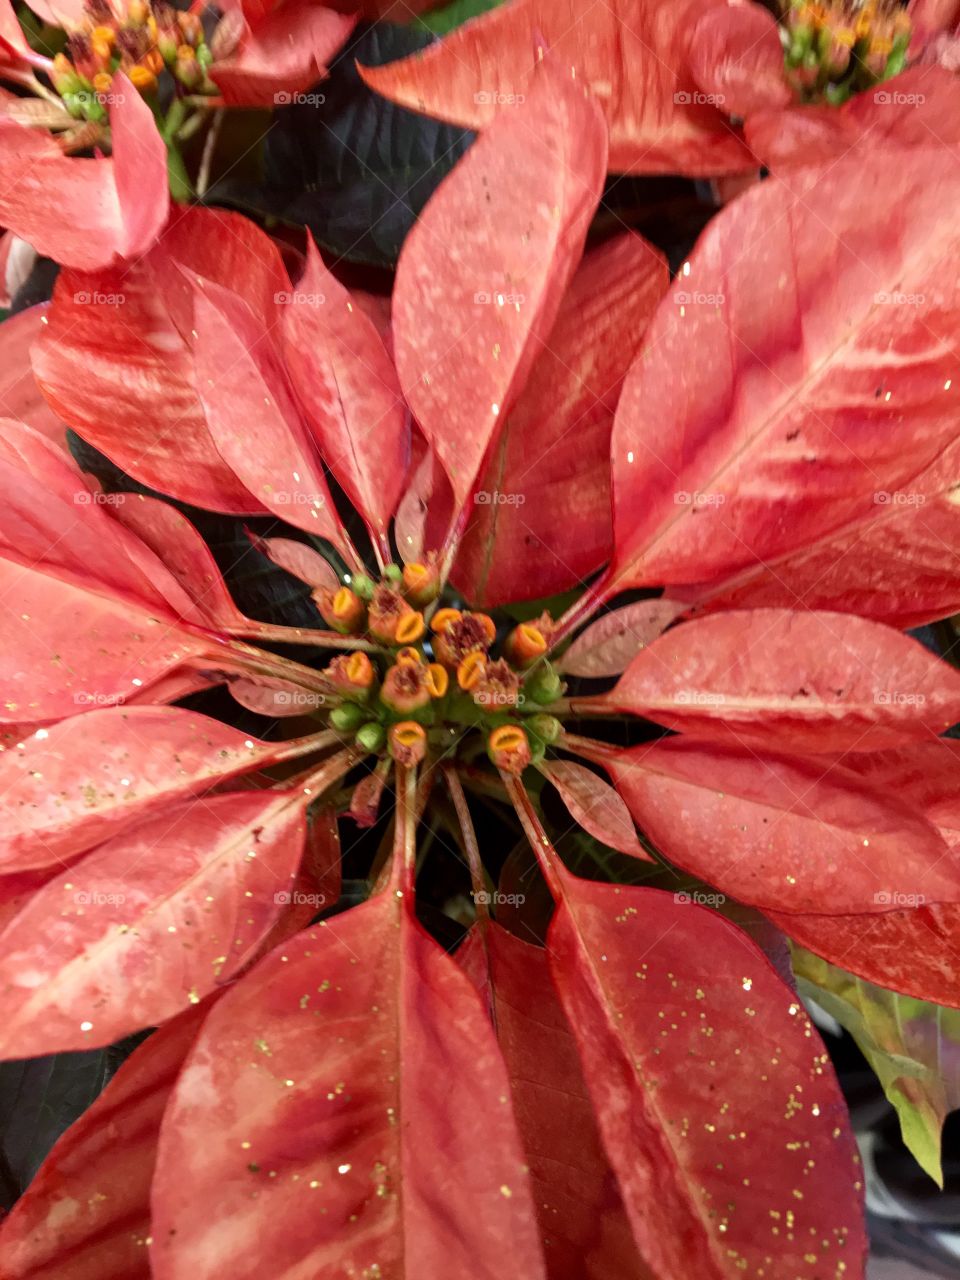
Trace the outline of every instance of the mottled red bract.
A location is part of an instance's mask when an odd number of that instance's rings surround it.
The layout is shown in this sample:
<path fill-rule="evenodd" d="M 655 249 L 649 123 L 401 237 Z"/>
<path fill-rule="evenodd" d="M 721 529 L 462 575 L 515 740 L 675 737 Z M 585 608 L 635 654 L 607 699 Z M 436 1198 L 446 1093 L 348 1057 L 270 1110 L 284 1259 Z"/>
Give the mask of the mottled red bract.
<path fill-rule="evenodd" d="M 574 272 L 604 180 L 606 141 L 602 115 L 582 87 L 548 63 L 532 76 L 525 100 L 505 108 L 442 184 L 406 240 L 399 260 L 393 300 L 394 344 L 400 384 L 422 430 L 449 476 L 458 509 L 470 498 L 486 453 L 513 407 L 555 321 L 566 288 Z M 455 251 L 456 271 L 450 271 L 450 252 Z"/>
<path fill-rule="evenodd" d="M 487 127 L 503 103 L 511 104 L 528 93 L 539 55 L 563 69 L 572 68 L 601 103 L 610 133 L 609 167 L 615 172 L 713 174 L 751 167 L 755 162 L 721 110 L 700 93 L 687 59 L 687 48 L 703 6 L 690 0 L 667 4 L 654 0 L 621 0 L 596 6 L 587 0 L 514 0 L 467 24 L 424 53 L 383 67 L 361 69 L 368 84 L 400 104 L 469 127 Z"/>
<path fill-rule="evenodd" d="M 514 1109 L 527 1156 L 549 1280 L 641 1280 L 649 1274 L 636 1248 L 613 1172 L 603 1149 L 572 1032 L 553 988 L 546 950 L 521 940 L 492 921 L 483 926 L 475 926 L 456 954 L 458 961 L 491 1004 L 498 1040 L 509 1074 Z"/>
<path fill-rule="evenodd" d="M 873 153 L 858 162 L 855 177 L 834 162 L 786 172 L 747 191 L 710 223 L 651 323 L 645 352 L 629 372 L 617 411 L 612 445 L 616 550 L 612 574 L 617 586 L 698 583 L 725 578 L 761 562 L 775 570 L 779 559 L 876 512 L 890 494 L 913 493 L 912 483 L 954 440 L 960 289 L 943 265 L 960 251 L 954 208 L 960 193 L 960 175 L 932 148 L 889 156 Z"/>
<path fill-rule="evenodd" d="M 57 1143 L 39 1173 L 0 1228 L 4 1280 L 136 1280 L 149 1276 L 150 1190 L 161 1118 L 180 1068 L 207 1012 L 207 1004 L 183 1013 L 147 1040 L 125 1063 L 101 1095 Z"/>
<path fill-rule="evenodd" d="M 798 1000 L 754 944 L 721 917 L 657 891 L 596 884 L 563 874 L 561 899 L 548 939 L 548 956 L 561 1001 L 574 1029 L 600 1131 L 641 1250 L 657 1275 L 733 1280 L 749 1268 L 771 1267 L 804 1280 L 837 1274 L 861 1276 L 865 1246 L 857 1155 L 844 1104 L 825 1050 Z"/>
<path fill-rule="evenodd" d="M 199 1280 L 230 1274 L 240 1280 L 334 1274 L 346 1266 L 391 1280 L 448 1275 L 500 1280 L 506 1241 L 513 1271 L 526 1280 L 545 1280 L 525 1160 L 510 1107 L 507 1074 L 479 996 L 455 964 L 416 924 L 408 903 L 391 891 L 314 928 L 273 952 L 222 1003 L 208 1021 L 182 1075 L 163 1125 L 153 1197 L 152 1273 L 159 1280 L 179 1280 L 186 1269 Z"/>

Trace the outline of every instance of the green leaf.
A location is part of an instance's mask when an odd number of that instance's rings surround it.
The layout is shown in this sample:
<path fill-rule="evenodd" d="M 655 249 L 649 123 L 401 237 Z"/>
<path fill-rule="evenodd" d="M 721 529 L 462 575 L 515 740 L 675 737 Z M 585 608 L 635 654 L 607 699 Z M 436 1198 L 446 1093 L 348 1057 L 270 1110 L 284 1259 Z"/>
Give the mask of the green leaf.
<path fill-rule="evenodd" d="M 942 1189 L 941 1134 L 945 1116 L 960 1104 L 960 1011 L 900 995 L 857 978 L 799 947 L 793 947 L 793 965 L 801 995 L 810 998 L 848 1030 L 876 1074 L 887 1097 L 898 1113 L 903 1141 L 922 1168 Z"/>
<path fill-rule="evenodd" d="M 445 35 L 465 22 L 498 6 L 504 0 L 453 0 L 450 4 L 430 12 L 418 18 L 415 24 L 437 35 Z"/>

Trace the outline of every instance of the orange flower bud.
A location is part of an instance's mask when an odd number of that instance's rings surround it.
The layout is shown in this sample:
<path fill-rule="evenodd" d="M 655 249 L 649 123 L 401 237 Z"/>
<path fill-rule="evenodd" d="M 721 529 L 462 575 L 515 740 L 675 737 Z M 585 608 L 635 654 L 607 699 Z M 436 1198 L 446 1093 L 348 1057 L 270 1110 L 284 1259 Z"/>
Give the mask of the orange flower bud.
<path fill-rule="evenodd" d="M 389 709 L 402 714 L 410 714 L 428 705 L 431 699 L 426 668 L 421 665 L 405 662 L 390 667 L 385 675 L 380 699 Z"/>
<path fill-rule="evenodd" d="M 407 767 L 412 767 L 422 761 L 426 753 L 427 741 L 426 732 L 422 726 L 412 721 L 403 721 L 392 726 L 389 735 L 389 745 L 390 753 L 397 762 Z"/>
<path fill-rule="evenodd" d="M 421 665 L 424 660 L 422 653 L 417 648 L 409 646 L 405 646 L 398 651 L 395 659 L 397 663 L 411 662 L 415 665 Z"/>
<path fill-rule="evenodd" d="M 426 682 L 428 690 L 433 698 L 442 698 L 447 692 L 449 684 L 449 675 L 445 667 L 437 663 L 431 663 L 427 668 Z"/>
<path fill-rule="evenodd" d="M 366 612 L 363 601 L 349 588 L 344 586 L 335 591 L 330 588 L 319 588 L 313 593 L 313 597 L 321 614 L 328 626 L 342 634 L 355 634 L 362 630 Z"/>
<path fill-rule="evenodd" d="M 460 688 L 466 691 L 471 690 L 480 680 L 485 670 L 487 658 L 485 653 L 481 650 L 477 650 L 468 654 L 460 663 L 457 669 L 457 681 Z"/>
<path fill-rule="evenodd" d="M 529 741 L 523 728 L 515 724 L 507 724 L 493 730 L 488 739 L 488 753 L 492 762 L 497 768 L 514 775 L 520 775 L 530 762 L 531 754 Z"/>
<path fill-rule="evenodd" d="M 324 674 L 336 688 L 346 696 L 358 700 L 364 700 L 375 683 L 376 673 L 368 656 L 362 652 L 355 652 L 348 655 L 338 655 L 324 670 Z"/>
<path fill-rule="evenodd" d="M 377 587 L 369 604 L 368 627 L 371 634 L 381 643 L 389 645 L 398 644 L 407 645 L 422 633 L 423 620 L 421 615 L 419 633 L 415 624 L 410 624 L 414 634 L 398 638 L 398 630 L 401 619 L 414 613 L 407 601 L 391 587 L 382 584 Z"/>
<path fill-rule="evenodd" d="M 418 611 L 412 611 L 399 618 L 396 629 L 395 640 L 407 646 L 417 640 L 425 633 L 425 623 L 423 614 Z"/>
<path fill-rule="evenodd" d="M 155 75 L 145 66 L 137 65 L 129 69 L 128 75 L 131 82 L 140 92 L 149 92 L 157 87 L 157 81 Z"/>
<path fill-rule="evenodd" d="M 514 628 L 507 637 L 504 646 L 504 650 L 509 660 L 515 665 L 522 668 L 529 666 L 546 653 L 548 646 L 547 639 L 540 627 L 526 622 Z"/>
<path fill-rule="evenodd" d="M 442 608 L 435 613 L 431 621 L 431 630 L 436 634 L 442 634 L 449 626 L 452 623 L 459 620 L 462 616 L 461 611 L 451 608 Z"/>
<path fill-rule="evenodd" d="M 432 563 L 411 562 L 404 567 L 402 579 L 404 594 L 415 606 L 422 607 L 436 599 L 440 589 L 439 573 L 436 565 Z"/>

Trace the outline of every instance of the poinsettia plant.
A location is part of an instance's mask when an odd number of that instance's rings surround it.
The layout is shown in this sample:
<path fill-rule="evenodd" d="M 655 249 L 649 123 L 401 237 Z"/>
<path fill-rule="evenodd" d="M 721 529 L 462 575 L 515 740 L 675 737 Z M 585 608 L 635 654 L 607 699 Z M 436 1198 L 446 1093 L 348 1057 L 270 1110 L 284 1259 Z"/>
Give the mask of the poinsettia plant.
<path fill-rule="evenodd" d="M 516 0 L 458 29 L 415 62 L 364 73 L 380 90 L 482 131 L 432 197 L 404 243 L 388 299 L 357 286 L 307 238 L 281 242 L 241 214 L 169 201 L 165 179 L 136 194 L 122 155 L 150 109 L 134 91 L 110 124 L 115 142 L 112 164 L 113 222 L 73 228 L 50 303 L 1 327 L 0 344 L 32 365 L 2 385 L 0 436 L 0 1055 L 9 1060 L 93 1050 L 150 1032 L 56 1147 L 0 1229 L 3 1277 L 518 1277 L 524 1280 L 864 1276 L 861 1162 L 831 1060 L 803 1004 L 811 997 L 851 1028 L 901 1113 L 905 1137 L 934 1178 L 949 1089 L 932 1090 L 923 1011 L 957 1005 L 960 875 L 957 863 L 960 673 L 906 631 L 960 612 L 956 565 L 960 317 L 955 81 L 943 66 L 909 67 L 901 14 L 865 4 L 856 20 L 798 5 L 780 27 L 757 5 L 552 5 Z M 662 252 L 630 229 L 594 234 L 609 169 L 747 178 L 672 275 Z M 54 226 L 50 191 L 24 201 L 24 227 Z M 939 128 L 902 86 L 919 74 L 944 115 Z M 117 242 L 128 197 L 143 235 Z M 281 10 L 243 14 L 254 35 Z M 248 592 L 241 564 L 275 593 Z"/>

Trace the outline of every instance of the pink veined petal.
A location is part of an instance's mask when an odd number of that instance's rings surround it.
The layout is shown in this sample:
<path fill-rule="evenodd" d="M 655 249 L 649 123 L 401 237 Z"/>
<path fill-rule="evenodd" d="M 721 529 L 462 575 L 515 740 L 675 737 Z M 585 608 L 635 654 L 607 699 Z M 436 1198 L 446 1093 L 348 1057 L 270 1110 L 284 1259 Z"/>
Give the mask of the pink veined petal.
<path fill-rule="evenodd" d="M 252 30 L 248 29 L 234 53 L 212 65 L 209 74 L 227 105 L 275 107 L 291 102 L 291 95 L 312 85 L 324 71 L 326 66 L 347 40 L 357 21 L 356 15 L 341 15 L 324 6 L 298 3 L 289 1 L 272 10 Z"/>
<path fill-rule="evenodd" d="M 282 348 L 291 383 L 319 445 L 323 459 L 378 538 L 386 538 L 388 524 L 403 490 L 410 459 L 410 422 L 393 363 L 372 321 L 354 304 L 351 295 L 325 266 L 309 234 L 306 269 L 290 296 L 281 318 Z"/>
<path fill-rule="evenodd" d="M 169 200 L 165 148 L 150 110 L 122 73 L 115 76 L 110 120 L 113 139 L 113 157 L 88 159 L 65 156 L 50 136 L 0 118 L 0 164 L 5 176 L 0 192 L 0 221 L 34 246 L 37 251 L 67 266 L 88 270 L 102 268 L 145 251 L 158 236 L 166 220 Z"/>
<path fill-rule="evenodd" d="M 488 450 L 520 393 L 543 342 L 549 333 L 576 265 L 604 179 L 606 138 L 600 110 L 576 83 L 546 62 L 531 80 L 525 102 L 504 109 L 438 189 L 408 237 L 400 254 L 393 302 L 394 338 L 400 383 L 422 431 L 440 459 L 452 483 L 458 511 L 470 497 Z"/>

